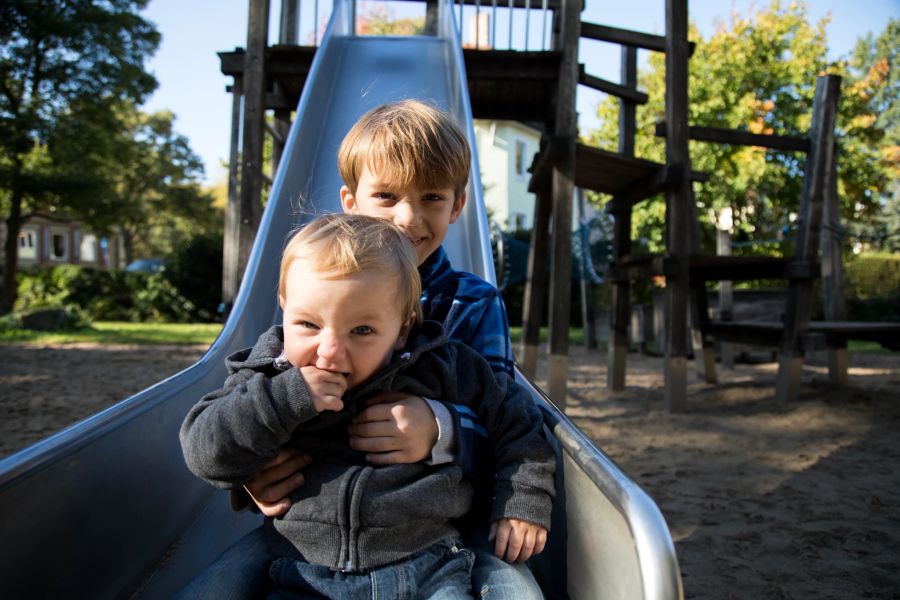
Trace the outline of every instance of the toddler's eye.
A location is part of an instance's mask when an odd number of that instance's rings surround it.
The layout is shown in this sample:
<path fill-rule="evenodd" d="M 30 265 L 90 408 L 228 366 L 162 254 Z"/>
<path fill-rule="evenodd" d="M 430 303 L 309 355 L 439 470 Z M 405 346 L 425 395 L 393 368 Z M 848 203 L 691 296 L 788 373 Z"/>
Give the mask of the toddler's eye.
<path fill-rule="evenodd" d="M 357 335 L 369 335 L 374 332 L 372 328 L 368 326 L 358 326 L 353 329 L 352 332 Z"/>
<path fill-rule="evenodd" d="M 315 324 L 311 322 L 307 321 L 300 321 L 299 325 L 304 328 L 316 330 L 320 328 Z"/>

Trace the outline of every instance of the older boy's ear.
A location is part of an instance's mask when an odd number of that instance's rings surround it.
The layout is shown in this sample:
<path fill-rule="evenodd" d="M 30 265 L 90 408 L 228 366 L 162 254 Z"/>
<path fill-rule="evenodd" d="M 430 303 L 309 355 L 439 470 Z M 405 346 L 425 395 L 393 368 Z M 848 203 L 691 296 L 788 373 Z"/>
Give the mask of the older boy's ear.
<path fill-rule="evenodd" d="M 450 218 L 450 224 L 455 223 L 462 211 L 465 205 L 467 197 L 464 189 L 456 199 L 454 203 Z"/>
<path fill-rule="evenodd" d="M 348 214 L 352 214 L 356 212 L 357 208 L 357 204 L 353 193 L 346 184 L 340 188 L 340 197 L 343 211 Z"/>

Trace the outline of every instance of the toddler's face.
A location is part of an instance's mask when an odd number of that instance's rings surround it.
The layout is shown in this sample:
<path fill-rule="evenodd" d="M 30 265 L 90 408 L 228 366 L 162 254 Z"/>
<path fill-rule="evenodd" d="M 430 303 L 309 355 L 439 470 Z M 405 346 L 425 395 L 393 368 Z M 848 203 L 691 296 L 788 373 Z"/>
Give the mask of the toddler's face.
<path fill-rule="evenodd" d="M 284 342 L 287 359 L 294 367 L 315 366 L 321 369 L 339 373 L 348 379 L 348 389 L 359 384 L 388 362 L 393 351 L 402 348 L 413 317 L 400 315 L 400 303 L 396 279 L 376 270 L 371 270 L 332 279 L 326 274 L 310 270 L 308 262 L 298 258 L 291 265 L 286 275 L 285 296 L 280 299 L 284 314 Z"/>
<path fill-rule="evenodd" d="M 414 185 L 402 187 L 380 179 L 366 167 L 362 171 L 355 195 L 345 185 L 341 189 L 342 206 L 346 213 L 366 215 L 386 219 L 400 228 L 416 249 L 419 264 L 423 263 L 443 242 L 450 224 L 455 223 L 465 204 L 465 192 L 457 199 L 453 187 L 421 190 Z"/>

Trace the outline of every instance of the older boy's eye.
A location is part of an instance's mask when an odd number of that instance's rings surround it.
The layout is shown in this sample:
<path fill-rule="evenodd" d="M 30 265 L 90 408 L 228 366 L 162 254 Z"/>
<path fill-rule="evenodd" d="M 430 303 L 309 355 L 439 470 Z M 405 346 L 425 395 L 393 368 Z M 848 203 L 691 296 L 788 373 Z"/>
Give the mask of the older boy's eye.
<path fill-rule="evenodd" d="M 422 198 L 426 201 L 431 202 L 441 201 L 445 199 L 442 195 L 434 193 L 429 193 L 431 194 L 427 194 Z"/>
<path fill-rule="evenodd" d="M 392 193 L 388 192 L 376 192 L 374 195 L 377 199 L 382 200 L 392 200 L 394 199 L 394 195 Z"/>
<path fill-rule="evenodd" d="M 357 335 L 369 335 L 375 332 L 373 330 L 370 326 L 357 326 L 351 332 Z"/>

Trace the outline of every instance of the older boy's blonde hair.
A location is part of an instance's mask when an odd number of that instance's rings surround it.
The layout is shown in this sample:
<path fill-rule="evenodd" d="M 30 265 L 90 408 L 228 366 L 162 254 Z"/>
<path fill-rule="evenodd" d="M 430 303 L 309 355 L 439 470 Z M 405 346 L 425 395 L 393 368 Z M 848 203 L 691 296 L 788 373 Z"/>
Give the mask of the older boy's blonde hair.
<path fill-rule="evenodd" d="M 414 247 L 400 230 L 388 221 L 363 215 L 339 214 L 328 214 L 316 218 L 294 234 L 284 250 L 280 267 L 279 286 L 279 297 L 283 300 L 286 296 L 286 277 L 291 264 L 298 259 L 307 261 L 312 271 L 321 274 L 326 274 L 328 278 L 338 278 L 373 269 L 380 271 L 386 276 L 397 278 L 397 296 L 403 319 L 415 314 L 415 323 L 421 323 L 423 317 L 420 303 L 421 283 L 418 271 L 418 259 Z"/>
<path fill-rule="evenodd" d="M 469 175 L 471 153 L 465 135 L 447 114 L 428 104 L 417 100 L 404 100 L 383 105 L 369 111 L 358 120 L 344 138 L 338 153 L 338 168 L 343 182 L 355 195 L 363 168 L 367 167 L 382 180 L 403 187 L 413 184 L 422 189 L 453 187 L 457 200 L 465 189 Z"/>

